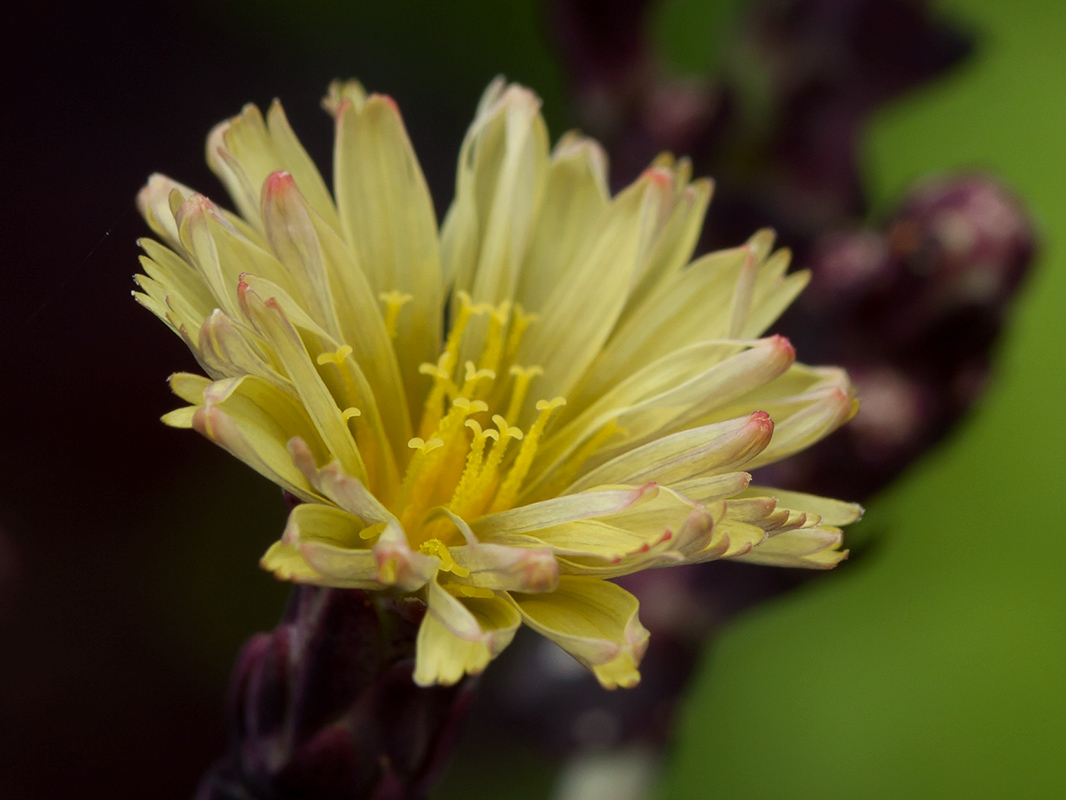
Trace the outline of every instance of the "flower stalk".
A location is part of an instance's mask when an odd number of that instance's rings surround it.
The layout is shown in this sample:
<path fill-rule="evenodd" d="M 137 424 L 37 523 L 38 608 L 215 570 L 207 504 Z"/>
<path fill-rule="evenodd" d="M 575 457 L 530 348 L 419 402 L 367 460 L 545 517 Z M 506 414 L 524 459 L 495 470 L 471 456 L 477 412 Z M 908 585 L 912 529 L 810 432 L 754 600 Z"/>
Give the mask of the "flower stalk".
<path fill-rule="evenodd" d="M 197 792 L 195 800 L 279 800 L 283 798 L 368 798 L 372 800 L 418 800 L 426 796 L 441 774 L 473 696 L 472 678 L 449 687 L 417 687 L 412 680 L 417 632 L 425 608 L 420 603 L 353 590 L 299 586 L 294 589 L 282 623 L 272 632 L 255 635 L 243 648 L 233 672 L 228 701 L 229 744 L 226 755 L 207 772 Z"/>

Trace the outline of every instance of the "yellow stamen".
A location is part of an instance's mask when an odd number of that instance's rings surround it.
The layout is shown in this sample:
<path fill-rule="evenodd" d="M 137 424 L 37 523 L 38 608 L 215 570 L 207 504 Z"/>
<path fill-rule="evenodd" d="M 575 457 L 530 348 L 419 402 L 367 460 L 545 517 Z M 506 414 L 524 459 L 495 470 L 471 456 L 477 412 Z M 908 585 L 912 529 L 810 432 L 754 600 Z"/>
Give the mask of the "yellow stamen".
<path fill-rule="evenodd" d="M 492 420 L 500 432 L 501 437 L 510 438 L 521 440 L 524 436 L 523 432 L 517 427 L 510 426 L 507 420 L 502 415 L 493 415 Z"/>
<path fill-rule="evenodd" d="M 494 370 L 486 368 L 477 369 L 472 361 L 466 361 L 465 366 L 464 383 L 460 393 L 460 397 L 468 398 L 473 397 L 477 389 L 478 383 L 485 380 L 492 381 L 496 379 L 496 374 Z"/>
<path fill-rule="evenodd" d="M 345 423 L 361 416 L 361 412 L 356 405 L 340 405 L 349 402 L 361 403 L 366 400 L 360 392 L 352 370 L 347 364 L 347 360 L 354 350 L 347 344 L 339 346 L 336 351 L 319 353 L 314 359 L 321 368 L 332 364 L 333 370 L 326 370 L 320 373 L 337 405 Z M 390 470 L 377 456 L 378 450 L 370 441 L 375 435 L 362 419 L 351 431 L 356 444 L 364 460 L 372 487 L 387 491 L 386 487 L 392 485 L 392 481 L 387 474 Z"/>
<path fill-rule="evenodd" d="M 426 449 L 427 457 L 419 465 L 420 475 L 412 482 L 401 506 L 401 521 L 409 533 L 415 530 L 426 510 L 445 501 L 452 492 L 452 488 L 460 479 L 466 452 L 466 440 L 463 430 L 463 424 L 467 416 L 487 410 L 487 405 L 481 401 L 472 401 L 466 398 L 456 398 L 448 412 L 440 423 L 431 442 L 440 442 L 440 451 L 431 455 Z"/>
<path fill-rule="evenodd" d="M 399 314 L 401 309 L 405 304 L 413 299 L 413 295 L 394 290 L 392 291 L 379 294 L 379 298 L 386 303 L 385 321 L 385 327 L 390 338 L 394 338 L 396 334 L 397 323 Z"/>
<path fill-rule="evenodd" d="M 482 306 L 474 306 L 469 295 L 464 291 L 456 291 L 456 296 L 459 301 L 459 310 L 449 332 L 443 351 L 442 356 L 447 355 L 449 365 L 457 364 L 459 349 L 464 331 L 472 315 L 476 313 L 483 313 L 484 309 Z"/>
<path fill-rule="evenodd" d="M 386 527 L 386 523 L 382 522 L 368 526 L 359 532 L 359 537 L 364 540 L 369 540 L 374 538 L 381 534 Z"/>
<path fill-rule="evenodd" d="M 495 491 L 498 481 L 498 473 L 510 440 L 523 438 L 523 432 L 519 429 L 508 425 L 506 419 L 499 415 L 494 415 L 492 419 L 499 429 L 499 435 L 482 467 L 474 478 L 464 502 L 460 506 L 452 509 L 461 516 L 468 517 L 479 516 Z"/>
<path fill-rule="evenodd" d="M 319 354 L 316 358 L 316 363 L 321 366 L 331 363 L 339 367 L 352 352 L 352 347 L 348 345 L 342 345 L 334 352 L 324 352 Z"/>
<path fill-rule="evenodd" d="M 408 447 L 417 451 L 410 461 L 396 504 L 396 508 L 405 508 L 416 483 L 422 475 L 427 455 L 445 443 L 439 439 L 432 439 L 425 441 L 419 437 L 414 437 L 408 443 Z"/>
<path fill-rule="evenodd" d="M 437 428 L 440 422 L 446 397 L 454 395 L 459 391 L 451 378 L 451 365 L 449 353 L 445 352 L 439 358 L 437 364 L 422 363 L 419 367 L 419 372 L 434 377 L 434 384 L 426 398 L 419 427 L 419 435 L 424 438 L 430 437 Z"/>
<path fill-rule="evenodd" d="M 496 308 L 492 309 L 490 313 L 489 328 L 479 367 L 480 369 L 495 371 L 499 364 L 503 351 L 503 329 L 507 324 L 510 313 L 510 301 L 505 301 Z"/>
<path fill-rule="evenodd" d="M 450 572 L 459 577 L 468 577 L 470 573 L 467 569 L 460 567 L 455 561 L 448 548 L 440 539 L 432 538 L 420 544 L 419 547 L 422 553 L 437 557 L 441 562 L 439 569 L 445 572 Z"/>
<path fill-rule="evenodd" d="M 477 421 L 469 419 L 465 421 L 465 426 L 473 430 L 474 434 L 467 457 L 465 467 L 452 498 L 448 505 L 452 510 L 462 516 L 461 510 L 465 508 L 471 497 L 471 492 L 482 466 L 487 440 L 491 437 L 495 442 L 500 438 L 496 430 L 483 430 Z"/>
<path fill-rule="evenodd" d="M 505 359 L 509 360 L 513 357 L 517 350 L 525 331 L 531 323 L 539 317 L 536 313 L 526 313 L 520 304 L 515 304 L 511 327 L 509 333 L 504 355 Z"/>
<path fill-rule="evenodd" d="M 434 384 L 427 396 L 418 430 L 420 436 L 427 437 L 432 435 L 440 422 L 445 398 L 461 394 L 452 379 L 452 371 L 458 360 L 458 356 L 463 334 L 471 317 L 491 310 L 490 306 L 472 304 L 470 296 L 465 291 L 458 291 L 456 295 L 459 301 L 459 308 L 454 322 L 448 334 L 443 351 L 436 364 L 423 363 L 419 367 L 419 373 L 433 376 Z M 463 396 L 471 397 L 475 386 L 469 386 L 470 395 L 464 392 Z"/>
<path fill-rule="evenodd" d="M 448 414 L 440 425 L 438 435 L 448 443 L 462 428 L 467 416 L 487 411 L 489 407 L 483 401 L 473 400 L 463 397 L 458 397 L 453 402 Z"/>
<path fill-rule="evenodd" d="M 518 455 L 489 510 L 492 513 L 508 509 L 512 506 L 533 461 L 539 441 L 547 425 L 549 417 L 556 408 L 563 406 L 567 402 L 561 397 L 557 397 L 550 401 L 541 400 L 535 405 L 539 413 L 523 442 Z"/>
<path fill-rule="evenodd" d="M 543 369 L 537 365 L 526 368 L 515 365 L 510 368 L 510 373 L 514 378 L 511 396 L 507 411 L 505 415 L 509 423 L 516 423 L 518 416 L 521 411 L 532 378 L 543 374 Z"/>

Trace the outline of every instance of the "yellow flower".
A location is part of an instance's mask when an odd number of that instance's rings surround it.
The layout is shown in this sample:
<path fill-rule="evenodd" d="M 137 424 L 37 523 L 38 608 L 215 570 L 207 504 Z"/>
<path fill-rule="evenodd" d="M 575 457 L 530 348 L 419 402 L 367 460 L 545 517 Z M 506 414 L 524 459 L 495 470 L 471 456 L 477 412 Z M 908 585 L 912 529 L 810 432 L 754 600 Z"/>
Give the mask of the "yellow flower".
<path fill-rule="evenodd" d="M 563 647 L 609 688 L 635 685 L 648 634 L 637 619 L 638 600 L 609 580 L 642 569 L 727 558 L 764 564 L 826 568 L 842 559 L 840 526 L 859 517 L 858 506 L 750 485 L 749 471 L 808 447 L 851 417 L 856 406 L 843 371 L 797 365 L 787 339 L 761 335 L 803 288 L 806 273 L 786 274 L 790 254 L 772 250 L 773 233 L 761 230 L 742 246 L 690 261 L 712 190 L 709 180 L 690 181 L 690 163 L 661 156 L 636 182 L 612 198 L 607 188 L 605 154 L 595 142 L 568 132 L 551 151 L 537 96 L 527 89 L 496 80 L 483 95 L 460 152 L 455 199 L 439 230 L 429 192 L 394 101 L 351 82 L 333 84 L 324 105 L 336 122 L 332 195 L 275 101 L 264 118 L 254 105 L 211 131 L 206 157 L 238 208 L 234 215 L 167 177 L 152 175 L 137 204 L 160 241 L 145 240 L 137 298 L 184 339 L 209 377 L 180 373 L 171 377 L 172 391 L 190 404 L 163 417 L 172 426 L 194 428 L 303 501 L 261 563 L 280 578 L 304 583 L 412 594 L 428 606 L 417 641 L 416 682 L 449 684 L 483 669 L 524 623 Z"/>

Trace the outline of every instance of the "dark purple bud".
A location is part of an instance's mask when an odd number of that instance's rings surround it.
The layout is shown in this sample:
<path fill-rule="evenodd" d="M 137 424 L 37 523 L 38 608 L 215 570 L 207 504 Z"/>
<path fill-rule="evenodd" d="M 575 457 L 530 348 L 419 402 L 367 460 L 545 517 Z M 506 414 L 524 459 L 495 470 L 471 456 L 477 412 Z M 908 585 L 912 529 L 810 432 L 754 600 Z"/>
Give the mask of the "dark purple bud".
<path fill-rule="evenodd" d="M 969 54 L 972 41 L 954 26 L 935 16 L 926 0 L 759 0 L 750 4 L 742 37 L 753 46 L 768 67 L 779 96 L 809 95 L 809 99 L 832 92 L 864 98 L 868 104 L 880 102 L 939 75 Z"/>
<path fill-rule="evenodd" d="M 272 633 L 253 636 L 240 655 L 232 678 L 229 711 L 230 745 L 228 754 L 206 774 L 196 800 L 277 799 L 286 798 L 408 800 L 424 797 L 439 776 L 471 699 L 469 686 L 420 688 L 412 680 L 415 636 L 424 608 L 416 601 L 380 598 L 360 591 L 296 587 L 284 622 Z"/>
<path fill-rule="evenodd" d="M 1005 315 L 1033 258 L 1035 249 L 1033 229 L 1019 201 L 989 176 L 961 175 L 928 181 L 915 187 L 883 228 L 829 233 L 817 240 L 806 265 L 812 270 L 812 283 L 783 325 L 808 362 L 843 364 L 851 374 L 863 406 L 857 418 L 830 439 L 775 468 L 764 480 L 823 494 L 862 500 L 879 490 L 940 439 L 982 394 L 990 367 L 991 350 L 1003 326 Z"/>

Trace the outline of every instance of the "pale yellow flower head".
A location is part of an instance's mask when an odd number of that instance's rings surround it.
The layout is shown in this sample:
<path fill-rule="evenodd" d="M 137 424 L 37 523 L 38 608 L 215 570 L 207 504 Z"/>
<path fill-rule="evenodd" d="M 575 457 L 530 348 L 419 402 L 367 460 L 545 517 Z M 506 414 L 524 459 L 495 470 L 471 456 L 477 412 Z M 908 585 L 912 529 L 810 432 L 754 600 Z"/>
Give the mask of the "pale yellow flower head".
<path fill-rule="evenodd" d="M 806 273 L 786 274 L 790 254 L 773 250 L 773 234 L 762 230 L 742 246 L 690 261 L 711 192 L 710 181 L 690 181 L 690 163 L 663 155 L 631 186 L 611 197 L 603 151 L 595 142 L 569 132 L 551 149 L 538 98 L 528 89 L 497 80 L 485 92 L 459 154 L 455 199 L 441 226 L 395 102 L 351 82 L 332 85 L 324 105 L 336 122 L 332 194 L 294 135 L 277 101 L 264 117 L 254 105 L 214 129 L 208 138 L 207 161 L 228 189 L 236 215 L 166 177 L 152 176 L 137 201 L 159 241 L 145 240 L 137 299 L 186 340 L 208 377 L 179 373 L 170 378 L 173 391 L 190 404 L 163 417 L 170 426 L 195 428 L 301 500 L 261 564 L 280 578 L 304 583 L 414 595 L 428 606 L 417 641 L 416 682 L 449 684 L 484 668 L 524 622 L 592 669 L 604 687 L 633 686 L 649 635 L 637 619 L 638 600 L 608 579 L 649 568 L 726 558 L 772 565 L 828 568 L 843 558 L 840 528 L 861 512 L 852 504 L 750 486 L 750 470 L 797 452 L 828 434 L 854 414 L 855 402 L 843 371 L 797 365 L 787 339 L 761 336 L 806 284 Z"/>

